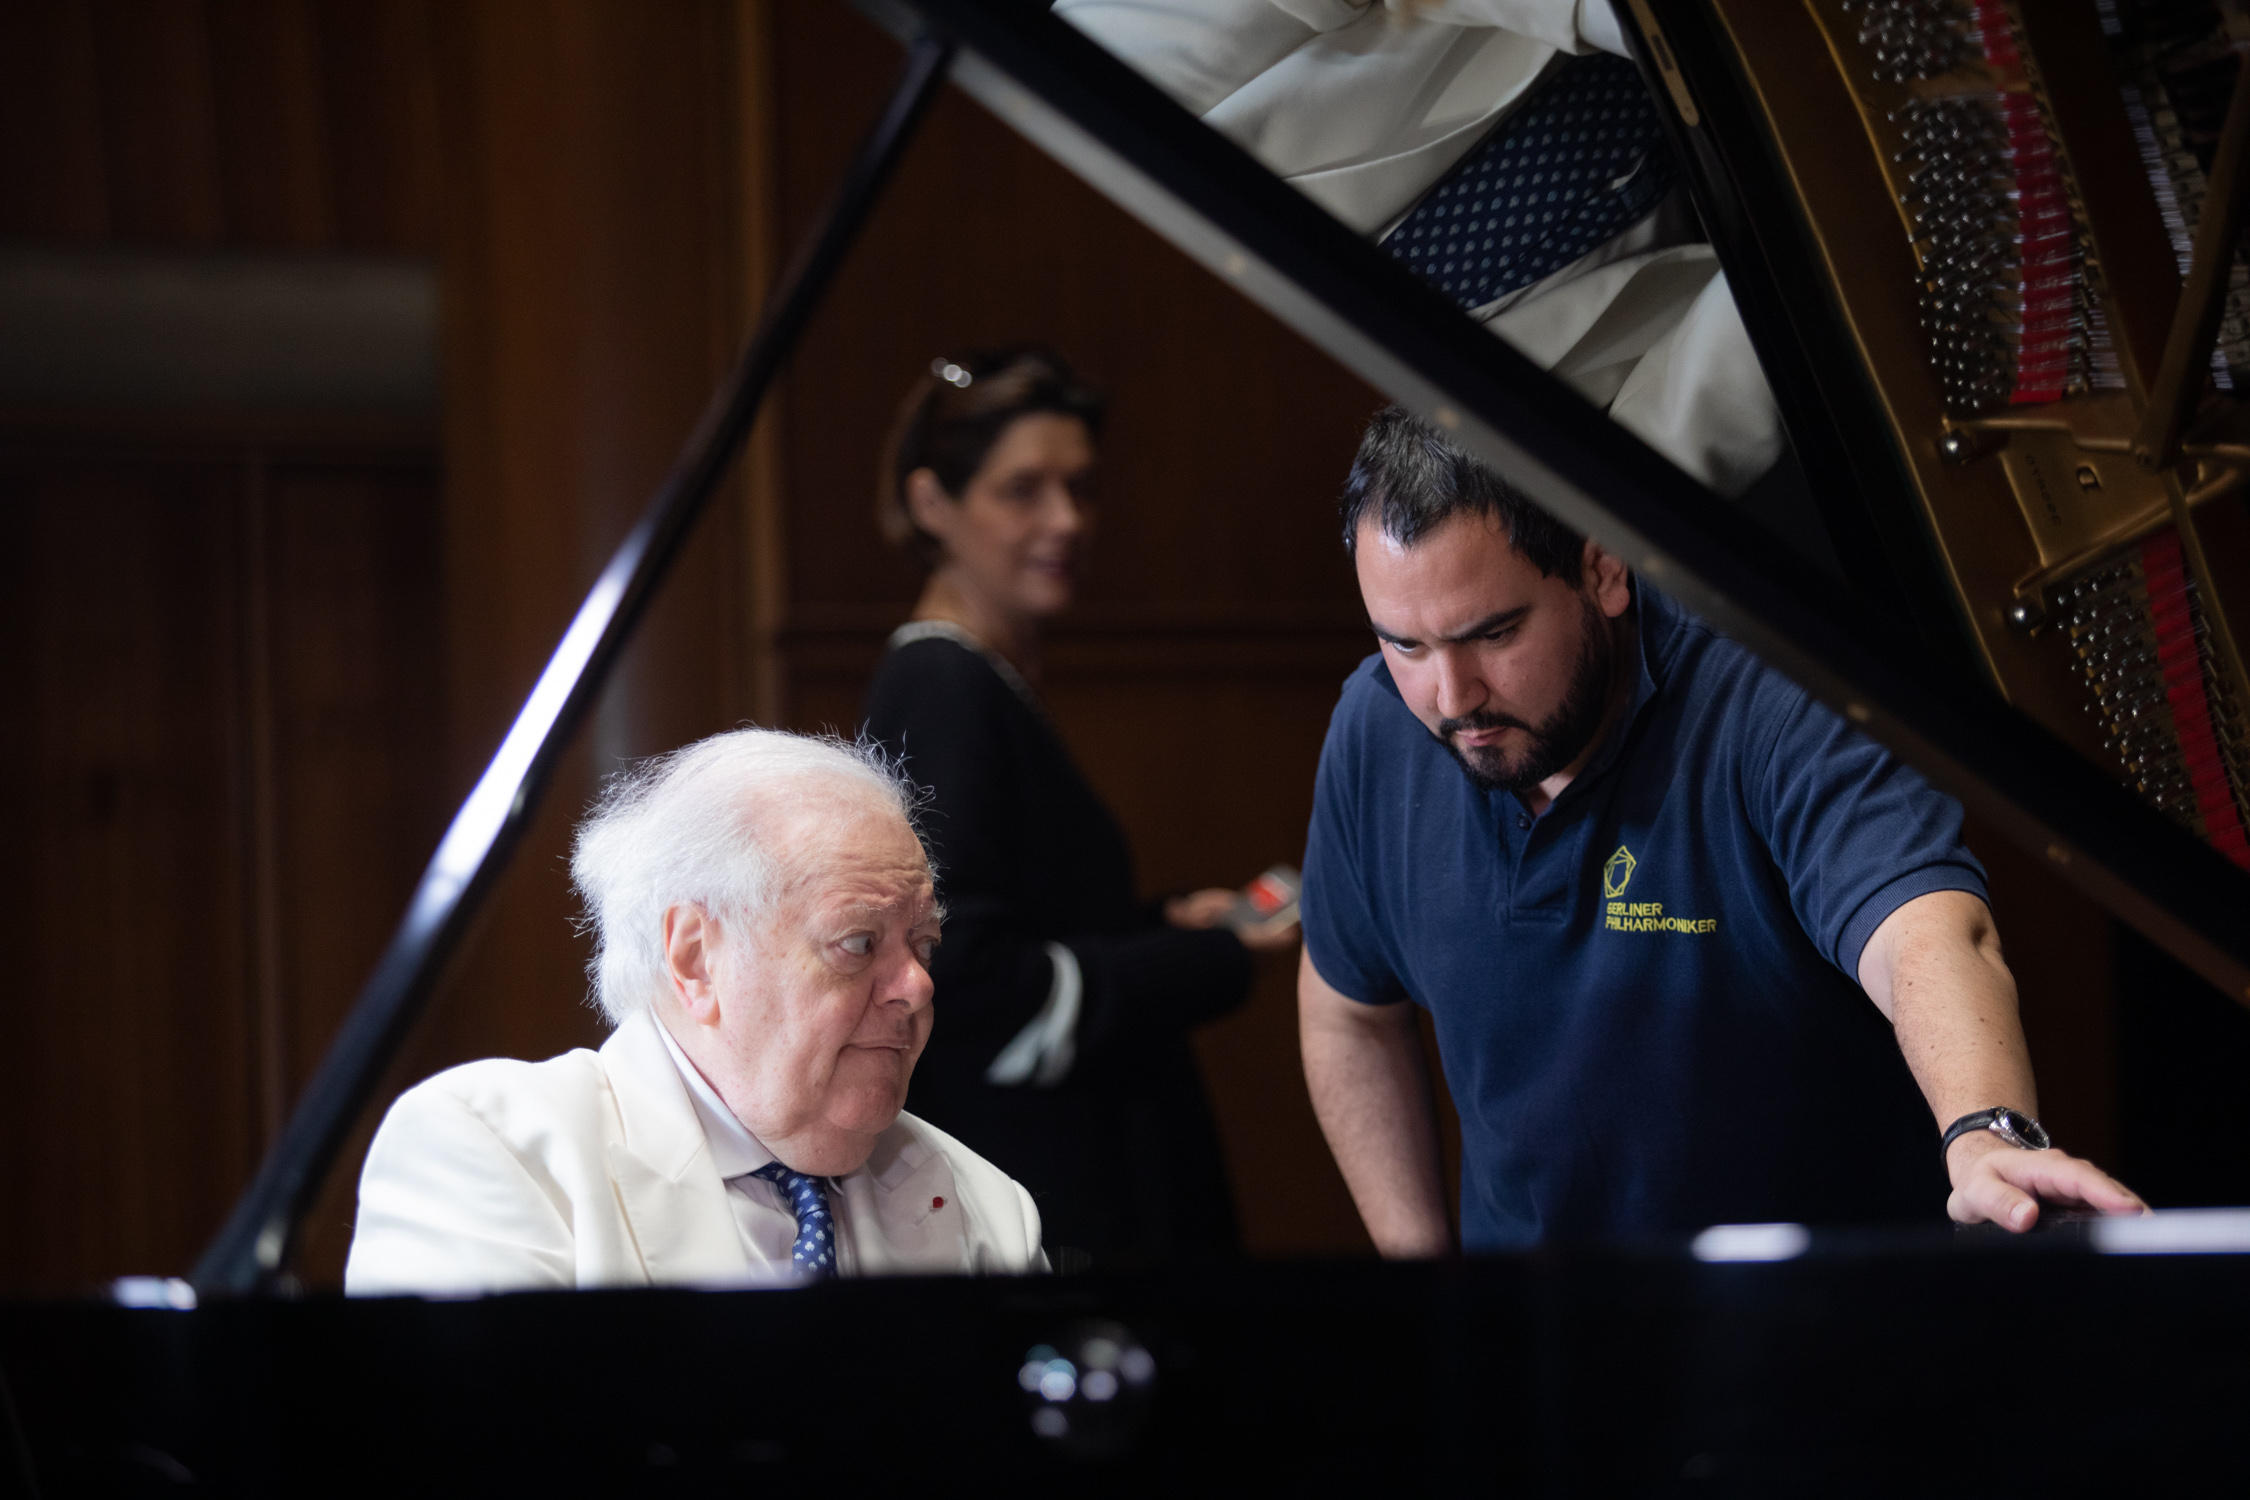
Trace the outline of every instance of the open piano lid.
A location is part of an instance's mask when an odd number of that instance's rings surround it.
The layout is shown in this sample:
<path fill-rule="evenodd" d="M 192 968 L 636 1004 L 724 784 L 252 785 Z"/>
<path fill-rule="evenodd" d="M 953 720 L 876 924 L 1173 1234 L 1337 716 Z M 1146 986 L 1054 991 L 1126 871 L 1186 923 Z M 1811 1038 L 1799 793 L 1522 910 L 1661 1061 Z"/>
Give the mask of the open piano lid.
<path fill-rule="evenodd" d="M 872 0 L 863 7 L 902 39 L 935 34 L 956 43 L 953 81 L 1050 155 L 1377 388 L 1442 427 L 1568 524 L 1583 531 L 1900 754 L 1998 829 L 2234 998 L 2250 1004 L 2250 875 L 2130 793 L 1994 690 L 1988 681 L 1837 590 L 1776 539 L 1484 329 L 1380 249 L 1355 234 L 1070 25 L 1018 0 Z M 1799 433 L 1815 417 L 1804 408 L 1785 411 L 1811 465 L 1842 451 L 1828 434 Z M 1891 498 L 1900 512 L 1917 503 L 1904 491 Z"/>

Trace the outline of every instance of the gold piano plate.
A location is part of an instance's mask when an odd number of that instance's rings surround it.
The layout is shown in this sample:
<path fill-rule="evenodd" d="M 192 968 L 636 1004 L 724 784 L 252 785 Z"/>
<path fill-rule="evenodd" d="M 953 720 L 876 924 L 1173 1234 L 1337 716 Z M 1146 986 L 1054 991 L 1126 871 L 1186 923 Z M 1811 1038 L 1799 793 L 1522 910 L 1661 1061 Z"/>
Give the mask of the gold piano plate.
<path fill-rule="evenodd" d="M 2138 577 L 2143 551 L 2176 530 L 2214 726 L 2231 765 L 2242 750 L 2235 706 L 2250 703 L 2226 605 L 2250 571 L 2233 546 L 2206 546 L 2230 533 L 2250 464 L 2250 419 L 2231 392 L 2208 389 L 2173 456 L 2153 467 L 2135 456 L 2182 291 L 2180 240 L 2168 230 L 2094 3 L 1964 1 L 1899 8 L 1861 0 L 1802 0 L 1801 5 L 1709 0 L 1734 50 L 1765 140 L 1798 201 L 1816 274 L 1860 369 L 1812 371 L 1829 406 L 1841 409 L 1871 393 L 1912 491 L 1912 507 L 1984 667 L 2003 693 L 2087 755 L 2134 780 L 2147 755 L 2119 751 L 2118 671 L 2133 672 L 2169 724 L 2153 643 L 2134 641 L 2129 667 L 2099 666 L 2047 615 L 2068 598 L 2082 615 L 2088 578 Z M 2191 824 L 2200 816 L 2175 794 L 2164 804 Z"/>

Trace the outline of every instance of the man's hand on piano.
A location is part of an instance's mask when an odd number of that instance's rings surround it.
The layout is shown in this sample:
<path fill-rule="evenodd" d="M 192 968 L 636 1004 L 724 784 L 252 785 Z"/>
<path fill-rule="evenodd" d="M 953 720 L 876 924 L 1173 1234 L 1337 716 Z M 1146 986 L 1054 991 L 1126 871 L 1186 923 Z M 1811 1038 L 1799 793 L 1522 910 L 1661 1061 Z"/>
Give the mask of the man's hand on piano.
<path fill-rule="evenodd" d="M 1948 1202 L 1948 1215 L 1959 1224 L 1994 1223 L 2019 1234 L 2036 1226 L 2043 1204 L 2065 1209 L 2089 1209 L 2105 1214 L 2144 1214 L 2151 1211 L 2138 1196 L 2092 1164 L 2058 1149 L 2026 1150 L 1979 1131 L 1956 1140 L 1946 1158 L 1953 1189 Z"/>

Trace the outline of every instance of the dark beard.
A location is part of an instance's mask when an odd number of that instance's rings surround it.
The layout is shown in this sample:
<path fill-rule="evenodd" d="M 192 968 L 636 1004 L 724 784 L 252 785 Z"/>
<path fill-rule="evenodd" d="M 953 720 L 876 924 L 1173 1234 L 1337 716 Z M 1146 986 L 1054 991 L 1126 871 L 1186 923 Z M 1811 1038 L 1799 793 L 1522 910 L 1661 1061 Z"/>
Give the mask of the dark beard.
<path fill-rule="evenodd" d="M 1527 792 L 1568 766 L 1586 749 L 1600 729 L 1608 702 L 1615 648 L 1606 619 L 1590 601 L 1583 605 L 1581 652 L 1562 703 L 1543 723 L 1534 726 L 1500 713 L 1484 711 L 1440 721 L 1435 734 L 1471 781 L 1483 791 Z M 1531 744 L 1511 756 L 1495 747 L 1465 750 L 1454 739 L 1459 732 L 1509 727 L 1530 732 Z"/>

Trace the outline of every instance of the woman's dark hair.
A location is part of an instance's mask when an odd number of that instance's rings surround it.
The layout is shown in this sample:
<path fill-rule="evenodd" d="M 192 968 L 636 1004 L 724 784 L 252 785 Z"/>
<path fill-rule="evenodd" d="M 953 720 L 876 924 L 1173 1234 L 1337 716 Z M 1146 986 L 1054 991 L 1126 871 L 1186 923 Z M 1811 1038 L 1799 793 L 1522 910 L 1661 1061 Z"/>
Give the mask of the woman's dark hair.
<path fill-rule="evenodd" d="M 876 516 L 882 534 L 928 568 L 939 560 L 940 542 L 915 524 L 907 503 L 906 480 L 916 469 L 929 468 L 946 494 L 957 497 L 984 462 L 1001 433 L 1017 418 L 1041 412 L 1078 418 L 1098 439 L 1105 408 L 1104 398 L 1083 383 L 1059 356 L 1038 346 L 1015 346 L 938 357 L 909 391 L 886 439 L 879 468 Z"/>

